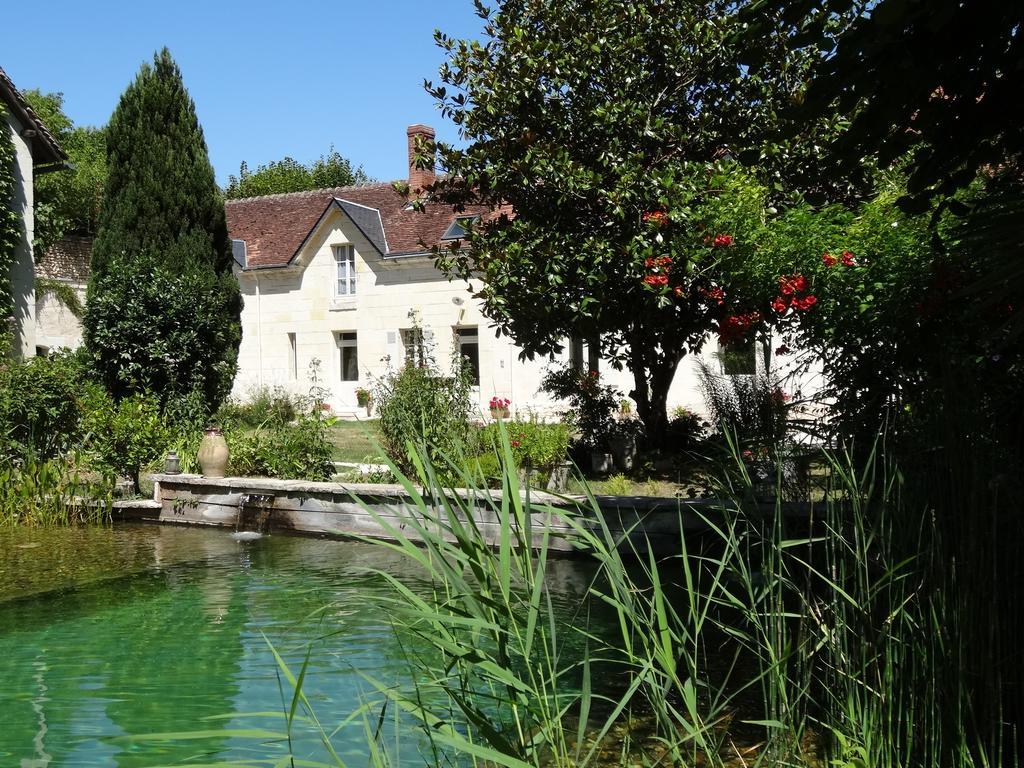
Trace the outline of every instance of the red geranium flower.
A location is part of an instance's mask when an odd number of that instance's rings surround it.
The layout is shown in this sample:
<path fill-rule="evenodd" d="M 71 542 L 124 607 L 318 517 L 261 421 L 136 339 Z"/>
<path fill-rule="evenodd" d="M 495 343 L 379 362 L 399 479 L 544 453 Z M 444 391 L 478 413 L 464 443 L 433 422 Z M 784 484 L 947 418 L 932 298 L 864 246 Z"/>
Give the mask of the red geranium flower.
<path fill-rule="evenodd" d="M 822 255 L 822 260 L 826 267 L 834 267 L 838 262 L 838 258 L 826 252 Z"/>
<path fill-rule="evenodd" d="M 643 278 L 643 282 L 648 285 L 655 287 L 667 285 L 668 281 L 668 275 L 649 274 Z"/>
<path fill-rule="evenodd" d="M 785 313 L 788 308 L 789 304 L 788 300 L 781 296 L 774 299 L 771 303 L 772 309 L 781 314 Z"/>
<path fill-rule="evenodd" d="M 853 253 L 849 251 L 844 251 L 841 256 L 841 259 L 843 266 L 850 267 L 856 265 L 855 258 Z"/>
<path fill-rule="evenodd" d="M 714 237 L 713 242 L 713 247 L 723 247 L 732 245 L 733 241 L 733 237 L 728 234 L 719 234 Z"/>

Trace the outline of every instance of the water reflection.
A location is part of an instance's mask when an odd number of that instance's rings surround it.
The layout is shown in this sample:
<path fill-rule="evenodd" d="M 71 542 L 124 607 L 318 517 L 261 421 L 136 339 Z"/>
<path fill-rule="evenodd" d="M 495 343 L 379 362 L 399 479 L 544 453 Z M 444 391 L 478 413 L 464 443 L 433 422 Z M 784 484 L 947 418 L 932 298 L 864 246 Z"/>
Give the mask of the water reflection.
<path fill-rule="evenodd" d="M 359 707 L 368 692 L 357 670 L 397 684 L 409 685 L 403 653 L 417 650 L 411 638 L 402 649 L 372 597 L 387 589 L 373 571 L 404 572 L 405 562 L 381 549 L 361 544 L 276 536 L 237 542 L 227 532 L 150 526 L 124 528 L 0 532 L 0 721 L 0 764 L 30 768 L 115 765 L 124 768 L 284 755 L 284 745 L 231 734 L 242 728 L 281 728 L 277 720 L 246 717 L 246 713 L 283 710 L 275 660 L 263 637 L 269 639 L 295 670 L 301 665 L 311 639 L 316 646 L 305 689 L 323 721 L 332 728 Z M 577 608 L 591 576 L 583 565 L 568 561 L 555 564 L 551 578 L 567 612 Z M 357 758 L 365 754 L 361 722 L 334 741 L 343 757 Z M 200 740 L 122 740 L 115 737 L 198 730 L 211 732 Z M 314 733 L 299 733 L 297 755 L 322 760 L 323 752 Z"/>

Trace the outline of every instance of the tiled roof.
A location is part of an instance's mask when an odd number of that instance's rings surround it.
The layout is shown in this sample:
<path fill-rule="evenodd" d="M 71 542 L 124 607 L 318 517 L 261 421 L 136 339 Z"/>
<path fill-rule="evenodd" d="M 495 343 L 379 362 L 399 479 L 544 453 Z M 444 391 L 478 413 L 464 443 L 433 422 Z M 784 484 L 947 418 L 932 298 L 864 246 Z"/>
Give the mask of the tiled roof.
<path fill-rule="evenodd" d="M 0 70 L 0 100 L 4 101 L 18 118 L 24 127 L 34 129 L 37 135 L 30 140 L 32 150 L 33 164 L 38 165 L 64 162 L 69 158 L 57 141 L 1 67 Z"/>
<path fill-rule="evenodd" d="M 423 212 L 407 210 L 408 199 L 396 191 L 390 182 L 230 200 L 226 204 L 227 222 L 231 238 L 245 240 L 247 251 L 247 268 L 281 267 L 289 264 L 330 205 L 336 200 L 356 222 L 376 247 L 386 244 L 386 257 L 422 253 L 440 242 L 442 236 L 456 216 L 484 214 L 489 210 L 478 206 L 456 214 L 450 206 L 428 204 Z M 346 203 L 377 210 L 383 229 L 383 237 L 367 230 L 370 221 L 361 221 L 353 206 Z"/>

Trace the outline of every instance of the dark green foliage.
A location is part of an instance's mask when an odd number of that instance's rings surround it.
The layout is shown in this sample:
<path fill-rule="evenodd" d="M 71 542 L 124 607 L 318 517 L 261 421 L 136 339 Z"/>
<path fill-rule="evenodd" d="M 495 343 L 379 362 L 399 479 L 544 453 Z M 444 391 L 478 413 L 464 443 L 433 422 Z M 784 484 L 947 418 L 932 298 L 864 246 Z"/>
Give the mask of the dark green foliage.
<path fill-rule="evenodd" d="M 232 259 L 223 208 L 193 103 L 183 85 L 179 70 L 166 49 L 156 55 L 152 66 L 146 64 L 125 92 L 108 125 L 108 175 L 92 257 L 92 271 L 85 323 L 85 341 L 103 382 L 116 397 L 149 390 L 163 402 L 199 390 L 212 411 L 229 392 L 235 372 L 240 332 L 241 297 L 232 270 Z"/>
<path fill-rule="evenodd" d="M 86 369 L 80 355 L 60 353 L 45 357 L 36 357 L 23 361 L 11 360 L 0 366 L 0 462 L 6 462 L 32 455 L 47 459 L 70 450 L 78 445 L 83 435 L 81 421 L 85 399 L 96 387 L 87 380 Z"/>
<path fill-rule="evenodd" d="M 805 48 L 815 54 L 818 62 L 792 123 L 793 130 L 844 111 L 852 115 L 850 127 L 831 148 L 827 162 L 858 166 L 865 155 L 876 155 L 883 166 L 909 159 L 909 191 L 918 210 L 925 210 L 929 198 L 936 193 L 947 195 L 971 182 L 979 169 L 1018 162 L 1024 147 L 1024 124 L 1012 108 L 1024 88 L 1024 46 L 1021 41 L 1024 4 L 997 0 L 931 0 L 884 0 L 866 5 L 852 0 L 770 0 L 750 4 L 745 16 L 750 44 L 747 60 L 756 67 L 764 63 L 765 37 L 786 39 L 791 48 Z"/>
<path fill-rule="evenodd" d="M 354 185 L 366 183 L 370 180 L 360 166 L 353 170 L 352 163 L 331 147 L 330 151 L 309 165 L 305 165 L 289 157 L 260 166 L 254 171 L 249 171 L 247 163 L 242 162 L 238 176 L 231 175 L 225 193 L 227 199 L 232 199 Z"/>
<path fill-rule="evenodd" d="M 63 94 L 30 90 L 23 93 L 26 99 L 68 155 L 68 161 L 74 168 L 35 176 L 34 195 L 34 245 L 37 251 L 44 251 L 68 233 L 91 235 L 96 233 L 99 210 L 107 175 L 106 142 L 105 128 L 75 126 L 63 111 Z"/>
<path fill-rule="evenodd" d="M 23 224 L 20 214 L 14 209 L 14 199 L 17 186 L 16 167 L 16 155 L 13 140 L 6 119 L 6 108 L 0 103 L 0 321 L 4 322 L 4 327 L 0 328 L 0 354 L 6 355 L 10 340 L 10 330 L 6 325 L 6 319 L 13 312 L 13 300 L 11 280 L 11 268 L 14 259 L 14 255 L 23 233 Z"/>
<path fill-rule="evenodd" d="M 621 395 L 615 388 L 601 384 L 599 372 L 577 370 L 568 365 L 548 369 L 541 382 L 541 390 L 570 405 L 566 417 L 580 437 L 580 441 L 585 449 L 607 449 L 609 439 L 615 430 L 616 423 L 614 415 L 618 409 Z"/>

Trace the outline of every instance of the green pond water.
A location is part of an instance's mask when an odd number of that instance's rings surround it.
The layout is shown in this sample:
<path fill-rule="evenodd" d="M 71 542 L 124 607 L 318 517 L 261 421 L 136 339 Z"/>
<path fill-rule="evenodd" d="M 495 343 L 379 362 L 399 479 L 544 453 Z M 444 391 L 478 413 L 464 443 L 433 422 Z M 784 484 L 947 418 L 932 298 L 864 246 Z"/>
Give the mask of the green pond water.
<path fill-rule="evenodd" d="M 250 715 L 283 710 L 276 664 L 265 635 L 297 673 L 311 642 L 314 649 L 304 688 L 325 727 L 332 729 L 374 695 L 358 671 L 401 685 L 412 685 L 402 648 L 416 650 L 413 638 L 399 642 L 375 598 L 388 590 L 373 568 L 412 576 L 405 562 L 376 546 L 355 543 L 281 536 L 239 542 L 227 531 L 139 525 L 104 528 L 0 530 L 0 768 L 128 767 L 270 760 L 288 753 L 286 746 L 274 740 L 236 733 L 251 728 L 281 729 L 280 719 Z M 566 615 L 578 609 L 591 575 L 586 562 L 554 562 L 550 582 Z M 333 739 L 334 748 L 351 765 L 367 764 L 362 721 L 342 729 Z M 422 736 L 389 720 L 387 737 L 403 763 L 421 764 Z M 294 754 L 321 761 L 327 756 L 314 733 L 301 727 L 295 735 Z M 155 739 L 144 735 L 208 731 L 199 739 Z"/>

